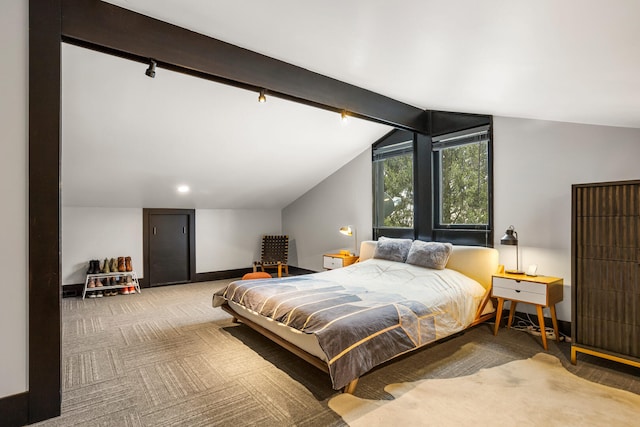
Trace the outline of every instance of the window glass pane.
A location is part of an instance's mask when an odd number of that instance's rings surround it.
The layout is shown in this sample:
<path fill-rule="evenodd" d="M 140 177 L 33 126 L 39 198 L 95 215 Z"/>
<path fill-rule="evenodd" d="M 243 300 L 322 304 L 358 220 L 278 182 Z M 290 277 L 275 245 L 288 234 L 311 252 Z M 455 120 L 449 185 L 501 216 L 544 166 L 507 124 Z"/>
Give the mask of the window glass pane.
<path fill-rule="evenodd" d="M 375 227 L 413 228 L 413 209 L 414 205 L 413 190 L 413 154 L 406 153 L 373 161 L 374 173 L 375 197 Z"/>
<path fill-rule="evenodd" d="M 488 177 L 488 141 L 483 141 L 477 143 L 455 146 L 439 150 L 440 176 L 440 225 L 488 225 Z"/>

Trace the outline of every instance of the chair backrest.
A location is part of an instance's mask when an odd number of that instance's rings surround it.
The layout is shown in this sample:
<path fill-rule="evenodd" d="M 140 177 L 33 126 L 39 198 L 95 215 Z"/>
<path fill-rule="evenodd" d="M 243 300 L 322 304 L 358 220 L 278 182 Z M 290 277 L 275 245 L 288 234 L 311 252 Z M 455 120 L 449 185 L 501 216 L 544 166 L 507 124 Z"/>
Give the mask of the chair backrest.
<path fill-rule="evenodd" d="M 288 244 L 289 242 L 288 235 L 264 235 L 262 242 L 262 247 L 261 260 L 263 264 L 275 264 L 279 262 L 286 265 L 288 262 Z"/>

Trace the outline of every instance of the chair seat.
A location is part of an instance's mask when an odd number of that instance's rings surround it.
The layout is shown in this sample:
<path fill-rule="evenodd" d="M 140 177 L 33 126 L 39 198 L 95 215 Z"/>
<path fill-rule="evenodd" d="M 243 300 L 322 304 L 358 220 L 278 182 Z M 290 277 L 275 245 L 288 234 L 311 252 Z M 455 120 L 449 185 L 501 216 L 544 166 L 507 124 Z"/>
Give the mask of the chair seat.
<path fill-rule="evenodd" d="M 251 273 L 246 273 L 242 278 L 242 280 L 248 280 L 263 279 L 272 278 L 271 274 L 270 274 L 266 272 L 249 272 Z"/>

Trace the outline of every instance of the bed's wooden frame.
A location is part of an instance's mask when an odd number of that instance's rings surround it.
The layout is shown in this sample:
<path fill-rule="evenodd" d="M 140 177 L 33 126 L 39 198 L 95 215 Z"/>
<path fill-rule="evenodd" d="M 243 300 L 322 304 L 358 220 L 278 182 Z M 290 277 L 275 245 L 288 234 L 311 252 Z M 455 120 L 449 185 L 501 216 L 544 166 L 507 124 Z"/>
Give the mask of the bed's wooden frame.
<path fill-rule="evenodd" d="M 236 312 L 226 302 L 220 307 L 225 311 L 231 315 L 234 323 L 242 323 L 248 326 L 267 338 L 271 340 L 324 372 L 329 373 L 329 369 L 326 362 L 302 349 L 291 343 L 278 335 Z M 476 312 L 475 319 L 466 329 L 494 318 L 496 314 L 495 312 L 489 313 L 482 315 L 491 297 L 491 285 L 489 285 Z M 344 387 L 343 393 L 354 394 L 359 378 L 356 378 Z M 418 347 L 410 351 L 414 351 L 425 347 Z M 395 357 L 406 354 L 407 353 L 401 353 Z"/>

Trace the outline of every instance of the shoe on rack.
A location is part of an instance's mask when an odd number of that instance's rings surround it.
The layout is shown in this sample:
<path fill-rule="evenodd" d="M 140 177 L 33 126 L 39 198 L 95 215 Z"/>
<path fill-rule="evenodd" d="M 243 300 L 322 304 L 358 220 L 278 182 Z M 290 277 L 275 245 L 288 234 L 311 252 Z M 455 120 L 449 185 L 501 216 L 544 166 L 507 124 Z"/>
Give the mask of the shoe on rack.
<path fill-rule="evenodd" d="M 119 272 L 124 272 L 126 271 L 125 258 L 123 257 L 118 257 L 117 263 L 117 267 Z"/>
<path fill-rule="evenodd" d="M 99 273 L 100 268 L 99 267 L 99 261 L 94 260 L 90 260 L 89 263 L 89 267 L 87 271 L 87 274 L 94 274 Z M 98 266 L 95 265 L 96 262 L 98 262 Z"/>
<path fill-rule="evenodd" d="M 115 272 L 118 271 L 118 266 L 117 262 L 115 258 L 111 258 L 110 263 L 110 268 L 111 272 Z"/>
<path fill-rule="evenodd" d="M 101 280 L 100 279 L 96 279 L 96 283 L 95 286 L 98 287 L 102 287 L 104 286 Z"/>
<path fill-rule="evenodd" d="M 121 294 L 126 295 L 127 295 L 131 292 L 129 292 L 129 288 L 127 287 L 123 288 L 122 287 Z"/>
<path fill-rule="evenodd" d="M 87 295 L 87 297 L 92 298 L 96 298 L 96 293 L 94 292 L 89 292 Z"/>
<path fill-rule="evenodd" d="M 129 288 L 130 294 L 135 294 L 136 292 L 136 288 L 133 286 Z"/>
<path fill-rule="evenodd" d="M 130 256 L 126 256 L 128 257 L 125 257 L 125 267 L 127 272 L 129 272 L 133 271 L 132 264 L 132 260 Z"/>
<path fill-rule="evenodd" d="M 110 272 L 109 261 L 106 257 L 105 259 L 102 266 L 101 271 L 103 273 L 108 273 Z"/>
<path fill-rule="evenodd" d="M 94 279 L 90 279 L 90 280 L 87 286 L 89 288 L 94 288 L 96 285 Z"/>
<path fill-rule="evenodd" d="M 102 291 L 98 291 L 96 296 L 99 298 L 102 298 L 103 297 L 103 293 Z"/>

